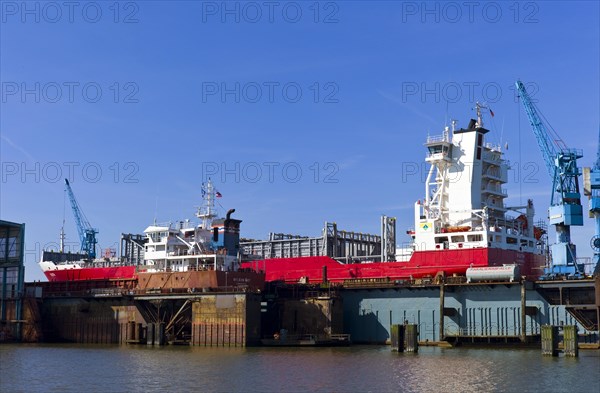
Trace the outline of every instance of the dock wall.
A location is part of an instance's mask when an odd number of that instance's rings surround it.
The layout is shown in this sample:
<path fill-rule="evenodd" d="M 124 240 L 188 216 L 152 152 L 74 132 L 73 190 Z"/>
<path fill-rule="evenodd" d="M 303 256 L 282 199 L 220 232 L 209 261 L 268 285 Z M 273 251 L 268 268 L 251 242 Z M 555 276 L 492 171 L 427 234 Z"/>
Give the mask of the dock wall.
<path fill-rule="evenodd" d="M 223 294 L 221 295 L 206 295 L 193 302 L 192 313 L 191 345 L 202 346 L 236 346 L 257 345 L 260 339 L 260 296 L 244 294 Z"/>
<path fill-rule="evenodd" d="M 25 326 L 36 333 L 30 341 L 85 343 L 92 344 L 153 344 L 167 342 L 188 344 L 200 346 L 243 346 L 257 344 L 260 339 L 260 295 L 249 293 L 237 294 L 197 294 L 184 297 L 155 296 L 150 298 L 144 297 L 118 296 L 103 298 L 77 297 L 52 297 L 29 301 L 32 305 L 30 316 Z M 158 326 L 165 330 L 162 339 L 147 339 L 150 331 L 154 336 Z M 35 318 L 36 311 L 40 317 Z"/>
<path fill-rule="evenodd" d="M 481 285 L 441 286 L 390 288 L 347 289 L 340 292 L 343 299 L 345 332 L 351 334 L 353 342 L 364 343 L 384 343 L 390 339 L 390 327 L 394 324 L 416 324 L 419 329 L 419 341 L 424 342 L 455 341 L 460 342 L 514 342 L 539 341 L 542 325 L 577 325 L 581 340 L 598 343 L 598 331 L 586 331 L 567 310 L 565 306 L 549 304 L 535 289 L 516 283 L 500 285 L 493 284 Z"/>

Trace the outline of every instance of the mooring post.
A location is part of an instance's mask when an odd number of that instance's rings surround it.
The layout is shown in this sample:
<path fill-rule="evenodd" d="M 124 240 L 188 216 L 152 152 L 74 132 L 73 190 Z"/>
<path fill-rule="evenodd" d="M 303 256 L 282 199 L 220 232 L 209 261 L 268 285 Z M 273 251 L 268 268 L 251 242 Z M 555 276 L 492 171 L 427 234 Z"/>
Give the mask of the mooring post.
<path fill-rule="evenodd" d="M 527 331 L 526 322 L 526 283 L 525 279 L 522 279 L 521 282 L 521 322 L 521 336 L 520 338 L 521 342 L 526 342 L 527 338 L 526 335 Z"/>
<path fill-rule="evenodd" d="M 440 285 L 440 295 L 439 326 L 439 341 L 443 341 L 445 337 L 444 326 L 444 319 L 445 297 L 445 284 L 442 282 Z"/>
<path fill-rule="evenodd" d="M 404 352 L 405 347 L 404 343 L 405 329 L 405 325 L 393 324 L 390 329 L 391 337 L 391 350 L 395 352 Z"/>
<path fill-rule="evenodd" d="M 578 355 L 578 330 L 576 325 L 567 325 L 563 327 L 563 349 L 566 356 L 577 357 Z"/>
<path fill-rule="evenodd" d="M 541 326 L 541 336 L 542 354 L 545 356 L 558 356 L 558 326 L 546 325 Z"/>
<path fill-rule="evenodd" d="M 418 353 L 418 337 L 419 333 L 417 324 L 408 324 L 404 326 L 405 335 L 404 333 L 405 345 L 405 352 L 411 352 Z"/>

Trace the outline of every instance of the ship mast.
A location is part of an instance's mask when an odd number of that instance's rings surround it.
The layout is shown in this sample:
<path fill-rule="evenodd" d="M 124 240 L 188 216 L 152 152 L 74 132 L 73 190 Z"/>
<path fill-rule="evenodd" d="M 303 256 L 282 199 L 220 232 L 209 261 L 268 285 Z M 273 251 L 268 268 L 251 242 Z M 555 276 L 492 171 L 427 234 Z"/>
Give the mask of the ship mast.
<path fill-rule="evenodd" d="M 207 183 L 202 185 L 202 189 L 203 205 L 199 207 L 196 216 L 203 221 L 201 225 L 203 229 L 210 229 L 212 225 L 212 219 L 217 217 L 215 206 L 216 191 L 214 187 L 211 179 L 209 178 Z"/>
<path fill-rule="evenodd" d="M 66 236 L 65 233 L 64 228 L 64 224 L 65 220 L 63 218 L 63 224 L 61 228 L 60 237 L 60 247 L 59 251 L 62 253 L 64 253 L 64 249 Z"/>
<path fill-rule="evenodd" d="M 64 253 L 64 248 L 65 244 L 66 236 L 64 229 L 65 223 L 66 209 L 66 205 L 67 191 L 65 188 L 63 195 L 63 218 L 62 225 L 60 233 L 59 242 L 59 249 L 60 253 Z"/>
<path fill-rule="evenodd" d="M 483 127 L 483 123 L 481 109 L 489 109 L 487 106 L 483 105 L 478 102 L 476 102 L 476 109 L 477 121 L 476 126 L 477 128 L 481 128 Z"/>

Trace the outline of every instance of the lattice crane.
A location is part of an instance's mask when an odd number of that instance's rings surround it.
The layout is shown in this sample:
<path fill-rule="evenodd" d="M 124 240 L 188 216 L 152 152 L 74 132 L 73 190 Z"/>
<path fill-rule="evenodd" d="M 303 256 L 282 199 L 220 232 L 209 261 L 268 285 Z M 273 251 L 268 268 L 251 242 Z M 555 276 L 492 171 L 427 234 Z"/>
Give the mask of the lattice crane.
<path fill-rule="evenodd" d="M 96 255 L 96 243 L 97 245 L 96 235 L 98 231 L 92 227 L 83 212 L 75 197 L 68 180 L 65 179 L 66 188 L 70 201 L 81 244 L 81 252 L 86 254 L 89 259 L 95 259 Z"/>
<path fill-rule="evenodd" d="M 591 241 L 591 246 L 594 251 L 593 261 L 594 267 L 594 274 L 600 274 L 600 130 L 599 132 L 599 136 L 596 161 L 592 168 L 584 168 L 583 172 L 584 176 L 584 194 L 589 197 L 589 216 L 595 219 L 595 234 Z"/>
<path fill-rule="evenodd" d="M 580 276 L 584 274 L 583 264 L 577 264 L 576 247 L 571 241 L 570 226 L 583 226 L 583 211 L 578 178 L 580 171 L 577 164 L 577 160 L 583 157 L 582 150 L 568 148 L 555 131 L 542 120 L 543 115 L 532 101 L 521 81 L 517 81 L 516 86 L 519 96 L 527 114 L 540 149 L 547 169 L 552 181 L 551 201 L 549 209 L 549 223 L 555 226 L 556 234 L 556 242 L 550 246 L 552 259 L 551 264 L 546 270 L 546 276 Z"/>

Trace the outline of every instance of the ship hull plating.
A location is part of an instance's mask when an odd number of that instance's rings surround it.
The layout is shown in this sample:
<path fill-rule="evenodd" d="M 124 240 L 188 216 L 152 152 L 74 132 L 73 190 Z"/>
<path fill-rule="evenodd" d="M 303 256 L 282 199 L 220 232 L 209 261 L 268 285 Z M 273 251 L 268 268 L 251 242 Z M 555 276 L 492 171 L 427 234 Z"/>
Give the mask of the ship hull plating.
<path fill-rule="evenodd" d="M 283 281 L 289 283 L 296 283 L 300 281 L 311 282 L 318 282 L 323 281 L 323 271 L 326 266 L 327 281 L 334 282 L 341 282 L 354 279 L 387 278 L 391 280 L 397 280 L 426 277 L 434 277 L 440 273 L 446 276 L 457 275 L 464 275 L 469 267 L 501 266 L 505 264 L 515 264 L 519 266 L 522 275 L 530 279 L 535 279 L 542 274 L 545 260 L 543 255 L 522 252 L 515 250 L 510 250 L 490 248 L 474 248 L 472 249 L 415 252 L 409 262 L 380 262 L 353 264 L 344 264 L 326 256 L 291 258 L 276 258 L 242 263 L 242 267 L 264 272 L 266 276 L 266 281 Z"/>
<path fill-rule="evenodd" d="M 136 278 L 136 266 L 119 266 L 117 267 L 102 267 L 80 268 L 67 269 L 45 270 L 44 273 L 48 280 L 52 282 L 67 281 L 103 280 L 126 279 L 132 279 Z"/>

